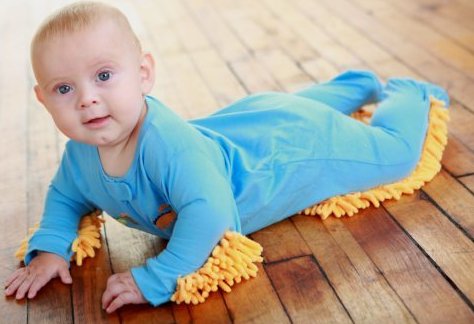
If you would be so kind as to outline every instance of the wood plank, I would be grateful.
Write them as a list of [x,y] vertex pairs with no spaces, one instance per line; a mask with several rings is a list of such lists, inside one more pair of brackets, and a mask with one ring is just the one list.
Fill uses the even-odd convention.
[[371,17],[379,21],[382,21],[385,26],[394,30],[401,36],[417,44],[420,48],[424,48],[436,57],[446,64],[452,67],[471,79],[474,78],[474,56],[467,50],[460,46],[455,42],[432,29],[409,16],[400,12],[400,10],[394,7],[387,2],[368,0],[361,1],[359,0],[355,2],[364,10],[371,10]]
[[460,176],[472,173],[474,173],[474,153],[471,151],[457,139],[453,134],[448,137],[448,143],[443,154],[442,164],[449,172],[455,176]]
[[179,304],[172,303],[172,308],[174,316],[174,318],[177,324],[183,324],[192,323],[192,320],[189,309],[190,308],[187,304],[183,304],[177,305]]
[[[411,1],[402,5],[396,1],[391,1],[391,5],[396,6],[398,10],[399,10],[419,21],[440,33],[455,40],[463,46],[470,50],[474,50],[474,30],[461,22],[454,19],[451,19],[444,15],[442,13],[436,6],[433,7],[433,1],[422,7],[417,1]],[[463,4],[457,3],[453,7],[458,8]]]
[[343,218],[344,224],[376,265],[393,288],[402,299],[417,321],[423,323],[444,323],[442,322],[468,323],[474,321],[474,313],[458,294],[456,290],[445,280],[443,276],[415,244],[392,219],[383,208],[370,208],[363,211],[355,217]]
[[361,65],[360,59],[351,54],[346,48],[327,35],[326,33],[317,26],[314,25],[313,21],[297,10],[294,6],[294,4],[282,1],[274,1],[264,0],[266,8],[281,19],[281,22],[286,24],[297,36],[303,40],[322,58],[338,67],[338,70]]
[[454,135],[468,148],[472,151],[474,151],[474,128],[471,126],[474,125],[474,112],[468,110],[454,101],[450,108],[450,121],[448,125],[450,133]]
[[71,274],[73,279],[72,290],[72,299],[74,319],[74,323],[120,323],[118,313],[107,314],[102,308],[101,298],[102,294],[105,290],[108,277],[112,274],[110,266],[109,253],[105,240],[105,234],[102,230],[102,248],[98,249],[94,258],[87,258],[81,267],[74,264],[71,265]]
[[383,22],[379,22],[363,9],[346,0],[321,0],[320,5],[328,9],[330,13],[346,21],[356,29],[363,33],[373,41],[394,55],[405,64],[417,72],[425,78],[447,88],[453,96],[471,110],[471,106],[474,98],[474,91],[468,92],[469,88],[474,87],[473,83],[468,78],[458,71],[446,65],[427,51],[421,48],[415,43],[405,39],[385,26]]
[[455,5],[445,1],[439,0],[417,0],[416,3],[420,10],[427,11],[431,11],[435,12],[439,16],[446,17],[446,18],[455,22],[459,25],[465,26],[470,29],[474,29],[474,22],[472,21],[473,11],[468,1],[455,1]]
[[265,266],[267,272],[280,298],[284,304],[290,318],[295,323],[352,323],[351,319],[340,302],[313,258],[307,256],[270,264]]
[[288,219],[287,219],[262,229],[252,234],[251,238],[261,244],[263,248],[263,256],[266,263],[270,263],[300,256],[310,255],[311,251],[296,229],[292,222]]
[[232,62],[230,64],[233,70],[237,76],[242,82],[247,91],[251,93],[266,91],[276,91],[281,89],[269,72],[262,67],[253,57],[248,56]]
[[474,175],[468,175],[470,176],[460,177],[459,179],[466,187],[467,188],[471,191],[471,194],[474,194]]
[[[27,125],[26,109],[28,102],[27,65],[27,42],[28,18],[27,13],[23,9],[24,2],[19,1],[15,3],[11,2],[2,7],[0,14],[0,20],[3,27],[0,31],[0,38],[2,42],[2,51],[0,63],[0,121],[0,127],[3,135],[0,140],[0,148],[3,157],[0,161],[0,204],[2,212],[0,219],[0,235],[2,242],[0,249],[0,277],[3,282],[20,265],[14,257],[14,252],[18,248],[20,241],[27,233],[27,145],[26,137]],[[27,323],[27,304],[25,300],[15,301],[14,297],[2,297],[0,301],[0,313],[3,319],[17,323]],[[13,26],[17,26],[20,32],[16,32]]]
[[329,218],[322,222],[319,218],[307,216],[296,216],[292,218],[297,228],[309,246],[332,286],[353,321],[358,322],[379,322],[406,323],[415,322],[413,316],[383,276],[381,272],[349,232],[340,219]]
[[423,187],[423,191],[427,193],[445,213],[449,215],[450,219],[456,223],[465,230],[472,239],[474,238],[474,219],[473,215],[474,207],[474,196],[459,183],[456,179],[449,175],[446,171],[442,170],[432,181]]
[[[147,259],[156,256],[165,246],[163,241],[157,237],[140,231],[128,228],[107,215],[105,227],[107,235],[107,244],[109,252],[110,261],[113,273],[119,273],[129,271],[131,268],[143,265]],[[160,323],[170,323],[174,322],[173,312],[170,304],[166,304],[155,308],[148,304],[143,305],[128,305],[118,310],[118,312],[123,323],[143,323],[147,322]]]
[[407,201],[403,196],[402,199],[396,202],[390,201],[384,204],[388,211],[425,252],[437,265],[440,269],[456,286],[467,299],[474,300],[474,278],[471,274],[474,263],[474,243],[468,238],[444,215],[439,210],[426,200],[415,200]]
[[272,287],[271,283],[261,264],[258,264],[259,271],[257,277],[240,283],[233,287],[231,293],[224,294],[224,298],[233,323],[288,323],[290,322],[286,313],[275,292]]
[[205,324],[210,323],[222,324],[227,323],[231,323],[230,315],[227,310],[222,294],[226,292],[221,291],[217,293],[212,293],[204,303],[197,305],[189,306],[189,309],[193,323],[201,323]]
[[272,50],[256,51],[255,54],[257,61],[269,71],[277,83],[282,86],[283,90],[287,92],[291,92],[302,89],[310,84],[314,83],[312,79],[303,71],[302,71],[292,59],[280,49],[270,49]]
[[226,63],[218,54],[215,49],[206,49],[204,50],[196,51],[190,54],[193,62],[215,99],[219,108],[223,107],[245,96],[246,92]]
[[218,13],[215,6],[211,4],[208,0],[181,0],[181,2],[186,9],[190,12],[190,16],[195,20],[197,25],[203,30],[203,32],[209,40],[218,51],[225,61],[233,61],[248,55],[247,50],[239,39],[236,38],[233,32]]

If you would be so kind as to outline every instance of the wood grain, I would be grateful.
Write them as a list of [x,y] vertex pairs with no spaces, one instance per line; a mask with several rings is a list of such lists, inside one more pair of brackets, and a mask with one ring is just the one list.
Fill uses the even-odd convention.
[[472,195],[474,192],[474,175],[470,175],[468,176],[467,176],[459,178],[459,179],[471,192]]
[[388,210],[407,232],[434,261],[444,274],[448,276],[456,286],[468,299],[473,300],[474,294],[474,278],[471,274],[471,270],[474,265],[474,243],[452,223],[434,206],[426,200],[416,200],[405,203],[403,197],[401,201],[384,204]]
[[251,238],[258,242],[262,245],[265,262],[270,263],[300,256],[310,255],[311,251],[290,220],[284,220],[263,229],[251,235]]
[[351,319],[338,299],[332,288],[327,282],[324,276],[313,258],[306,256],[271,264],[265,266],[270,278],[288,313],[293,323],[326,323],[330,322],[341,323],[352,323]]
[[323,222],[315,217],[303,216],[294,216],[293,220],[297,228],[309,246],[332,286],[351,317],[356,322],[380,322],[380,321],[397,323],[402,322],[415,322],[413,316],[399,297],[383,276],[381,272],[362,248],[339,219],[329,218]]
[[[393,220],[385,210],[381,209],[364,210],[356,217],[344,219],[344,224],[381,272],[386,279],[403,301],[418,322],[425,323],[444,323],[448,322],[465,323],[474,320],[474,315],[471,309],[467,306],[454,288],[449,285],[442,275],[425,255],[420,251],[416,245]],[[425,311],[430,308],[430,312]]]
[[258,265],[259,271],[257,277],[243,282],[236,285],[232,288],[232,292],[224,295],[224,299],[228,309],[232,321],[236,323],[290,323],[289,319],[275,291],[274,291],[270,281],[261,264]]
[[449,216],[452,220],[458,224],[470,235],[471,239],[474,238],[474,219],[473,215],[474,207],[474,196],[454,178],[444,171],[441,171],[434,179],[423,188],[423,191],[427,193]]

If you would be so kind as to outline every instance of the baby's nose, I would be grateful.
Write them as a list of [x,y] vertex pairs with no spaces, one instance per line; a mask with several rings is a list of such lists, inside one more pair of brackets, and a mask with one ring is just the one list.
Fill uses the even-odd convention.
[[92,106],[90,105],[94,105],[98,103],[98,101],[94,99],[90,100],[82,100],[80,106],[82,108],[86,108]]
[[97,95],[92,89],[82,89],[79,100],[79,107],[82,109],[90,107],[90,106],[98,104],[99,102]]

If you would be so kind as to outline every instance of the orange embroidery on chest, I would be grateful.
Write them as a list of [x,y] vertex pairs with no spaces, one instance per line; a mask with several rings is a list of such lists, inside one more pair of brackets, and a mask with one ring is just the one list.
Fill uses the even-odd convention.
[[172,210],[168,204],[162,204],[159,208],[159,214],[160,214],[168,208],[170,210],[166,212],[161,215],[159,215],[155,223],[156,226],[161,229],[165,229],[169,227],[173,222],[176,218],[176,213]]

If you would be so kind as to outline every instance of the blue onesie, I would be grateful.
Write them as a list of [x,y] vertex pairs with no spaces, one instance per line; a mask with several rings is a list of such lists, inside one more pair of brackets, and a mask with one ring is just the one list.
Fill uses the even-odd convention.
[[[30,240],[24,263],[28,264],[38,251],[53,252],[69,261],[72,254],[71,245],[76,236],[81,216],[98,208],[126,225],[169,239],[168,245],[158,256],[148,259],[145,265],[130,270],[144,297],[154,306],[168,301],[175,290],[177,277],[187,275],[201,267],[226,230],[248,234],[290,216],[307,207],[332,196],[369,189],[378,185],[396,181],[408,175],[418,162],[428,124],[429,94],[448,103],[446,92],[437,86],[406,79],[391,79],[384,90],[373,73],[362,71],[348,71],[329,81],[295,93],[266,92],[248,96],[205,118],[185,121],[156,99],[147,96],[147,113],[141,129],[134,159],[130,168],[123,177],[111,177],[103,170],[96,147],[73,141],[68,141],[59,169],[50,186],[40,227]],[[382,100],[370,124],[366,125],[347,116],[362,105]]]

